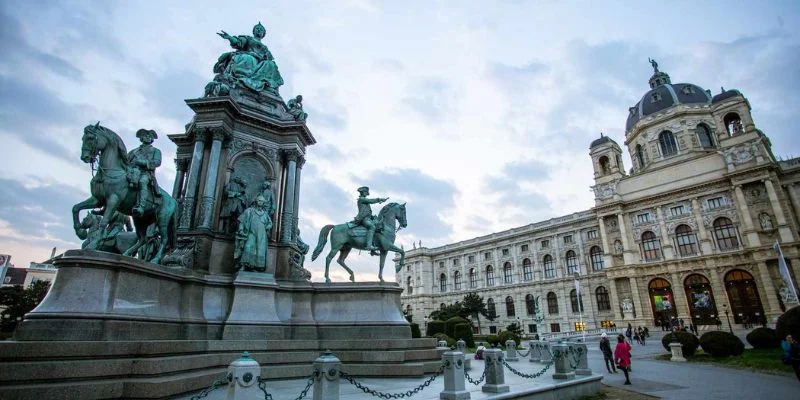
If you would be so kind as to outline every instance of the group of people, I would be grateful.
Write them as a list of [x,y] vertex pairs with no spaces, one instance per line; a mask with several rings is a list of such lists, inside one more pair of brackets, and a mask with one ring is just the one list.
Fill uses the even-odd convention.
[[649,329],[646,327],[642,327],[640,326],[633,330],[632,324],[628,324],[628,328],[626,330],[625,336],[627,336],[629,342],[634,341],[641,345],[646,345],[646,338],[650,336],[649,333]]
[[625,385],[631,385],[629,374],[631,370],[631,351],[632,347],[622,334],[617,336],[617,344],[612,354],[610,339],[609,339],[604,331],[601,335],[600,345],[599,343],[600,349],[603,354],[606,367],[609,373],[617,373],[617,370],[622,370],[625,376]]

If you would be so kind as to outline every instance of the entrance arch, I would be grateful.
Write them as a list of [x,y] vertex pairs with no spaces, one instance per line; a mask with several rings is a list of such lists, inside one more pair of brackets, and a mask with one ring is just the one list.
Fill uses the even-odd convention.
[[716,324],[716,318],[718,314],[717,308],[715,303],[712,289],[709,281],[705,276],[698,274],[690,274],[684,281],[684,287],[689,305],[690,315],[694,324],[699,325],[712,325]]
[[750,273],[742,270],[731,270],[725,276],[724,281],[735,323],[741,324],[745,322],[745,317],[747,323],[759,323],[763,321],[765,317],[763,309],[754,278]]
[[677,316],[674,303],[673,293],[669,281],[662,278],[654,278],[648,285],[651,305],[654,317],[654,322],[658,325],[662,325],[671,321],[673,317]]

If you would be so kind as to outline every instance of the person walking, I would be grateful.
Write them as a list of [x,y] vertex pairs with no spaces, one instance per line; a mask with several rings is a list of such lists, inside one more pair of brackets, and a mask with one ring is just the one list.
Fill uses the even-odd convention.
[[617,373],[617,372],[613,355],[609,340],[606,333],[602,332],[599,347],[602,353],[603,353],[605,365],[609,373]]
[[646,337],[645,330],[641,327],[639,327],[638,330],[640,340],[640,344],[642,345],[646,345]]
[[781,342],[781,346],[783,350],[783,364],[791,365],[799,381],[800,379],[800,343],[793,339],[792,335],[787,335],[784,341]]
[[625,380],[624,385],[631,385],[629,377],[629,370],[631,362],[631,348],[630,344],[626,343],[625,338],[622,334],[617,337],[618,342],[615,348],[614,354],[614,358],[618,368],[622,370],[625,376]]

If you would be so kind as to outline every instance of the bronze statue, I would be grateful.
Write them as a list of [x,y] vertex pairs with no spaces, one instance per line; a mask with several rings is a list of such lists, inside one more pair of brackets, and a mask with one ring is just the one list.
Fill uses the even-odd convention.
[[272,223],[264,197],[259,195],[256,199],[255,204],[244,211],[239,217],[234,256],[236,263],[237,270],[253,271],[262,272],[266,271],[268,260],[268,247],[269,235],[272,227]]
[[366,245],[365,249],[373,252],[378,249],[373,244],[376,227],[376,222],[372,213],[370,204],[381,203],[385,202],[389,198],[368,198],[369,194],[369,187],[363,186],[358,188],[359,196],[357,200],[358,213],[352,222],[352,226],[363,226],[367,228],[366,237]]
[[308,114],[303,110],[302,99],[303,101],[302,95],[299,95],[294,98],[289,100],[287,103],[288,112],[292,115],[295,120],[301,122],[306,120]]
[[154,170],[161,165],[161,154],[160,150],[152,146],[153,141],[158,137],[155,130],[139,129],[136,134],[142,144],[128,154],[128,161],[132,168],[128,169],[130,187],[137,191],[137,198],[136,205],[132,211],[134,215],[142,215],[145,207],[145,201],[151,200],[154,197],[160,197]]
[[232,179],[224,188],[225,200],[220,214],[220,218],[223,222],[223,231],[230,233],[235,233],[237,228],[237,223],[239,215],[244,211],[247,205],[245,197],[246,195],[246,184],[242,178],[237,176]]

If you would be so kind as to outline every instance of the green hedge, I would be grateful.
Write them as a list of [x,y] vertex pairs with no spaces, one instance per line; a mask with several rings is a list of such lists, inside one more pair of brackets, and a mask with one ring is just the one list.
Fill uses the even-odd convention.
[[455,325],[454,331],[453,338],[457,340],[462,338],[465,342],[467,347],[471,348],[475,347],[475,343],[472,332],[472,328],[470,323],[463,323]]
[[490,335],[486,337],[486,342],[488,343],[489,347],[500,344],[500,339],[498,335]]
[[469,321],[461,317],[455,316],[445,321],[445,328],[444,333],[449,336],[457,339],[459,337],[455,333],[455,326],[459,324],[468,324]]
[[445,334],[445,321],[432,320],[427,323],[426,336],[431,337],[435,336],[436,334],[441,333]]
[[763,349],[776,348],[780,346],[780,342],[774,329],[761,327],[763,328],[757,328],[747,334],[746,339],[751,346],[756,349]]
[[719,357],[736,356],[741,355],[744,351],[744,345],[738,337],[728,332],[720,331],[711,331],[704,334],[700,337],[700,344],[704,352],[711,355],[714,357]]
[[499,338],[501,346],[505,346],[505,343],[509,340],[513,340],[516,344],[518,346],[520,345],[521,337],[512,331],[504,330],[499,333]]
[[796,306],[783,313],[778,319],[776,326],[776,335],[779,340],[784,340],[787,335],[791,334],[797,341],[800,336],[800,306]]
[[443,333],[437,333],[433,336],[438,340],[436,341],[440,341],[443,340],[447,342],[447,347],[451,347],[455,346],[456,342],[456,340]]
[[421,333],[419,325],[415,323],[411,323],[410,325],[411,329],[411,334],[412,338],[419,338],[421,337]]
[[666,351],[670,352],[671,350],[669,345],[673,340],[673,335],[677,335],[678,340],[681,344],[682,350],[684,356],[693,356],[695,353],[700,343],[699,339],[694,335],[690,333],[684,332],[674,332],[665,335],[661,340],[662,344]]

